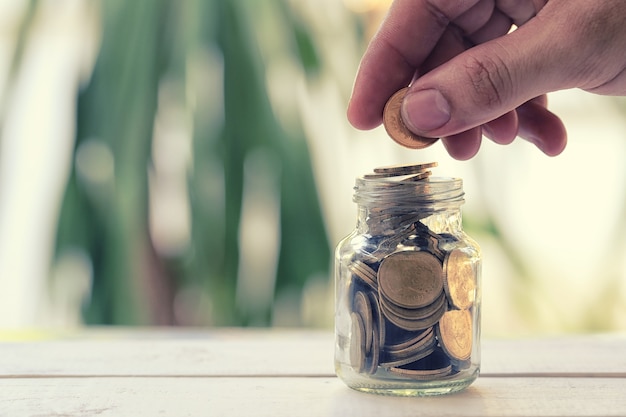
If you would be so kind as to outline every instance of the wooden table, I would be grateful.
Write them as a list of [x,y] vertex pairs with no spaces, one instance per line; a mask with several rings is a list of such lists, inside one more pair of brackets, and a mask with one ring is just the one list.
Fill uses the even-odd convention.
[[0,333],[4,341],[0,343],[0,416],[272,416],[343,416],[626,416],[626,335],[574,336],[533,340],[484,340],[482,374],[473,385],[461,393],[431,398],[404,398],[380,396],[352,391],[335,377],[333,367],[333,335],[328,332],[296,330],[252,330],[232,329],[210,330],[170,329],[86,329],[73,334],[35,334],[29,341],[5,341],[16,334]]

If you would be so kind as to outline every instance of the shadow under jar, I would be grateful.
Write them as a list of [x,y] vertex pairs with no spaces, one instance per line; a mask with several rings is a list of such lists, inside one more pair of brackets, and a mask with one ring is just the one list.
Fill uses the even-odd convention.
[[359,208],[356,229],[338,244],[335,254],[335,367],[337,375],[352,389],[385,395],[420,396],[444,394],[464,389],[478,377],[480,366],[480,291],[481,257],[479,246],[462,230],[462,217],[460,208],[464,201],[462,179],[429,177],[419,181],[384,178],[367,178],[363,176],[356,179],[354,200]]

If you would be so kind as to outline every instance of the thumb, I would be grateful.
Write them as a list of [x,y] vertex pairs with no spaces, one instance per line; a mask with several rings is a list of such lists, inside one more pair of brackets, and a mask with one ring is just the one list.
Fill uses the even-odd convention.
[[425,136],[440,137],[454,135],[496,119],[533,98],[551,91],[570,87],[566,69],[573,64],[563,57],[565,48],[545,39],[555,36],[544,30],[535,30],[528,24],[507,35],[469,49],[414,81],[404,99],[401,110],[403,120],[411,131]]

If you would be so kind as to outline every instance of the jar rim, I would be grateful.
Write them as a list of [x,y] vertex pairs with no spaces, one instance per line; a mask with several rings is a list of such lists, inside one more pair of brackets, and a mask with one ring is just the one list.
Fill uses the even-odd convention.
[[436,209],[442,209],[458,207],[464,203],[463,182],[461,178],[451,177],[430,177],[418,181],[406,180],[400,180],[393,178],[367,178],[361,176],[356,178],[354,190],[353,201],[359,205],[371,206],[392,204],[399,207],[406,206],[432,206]]

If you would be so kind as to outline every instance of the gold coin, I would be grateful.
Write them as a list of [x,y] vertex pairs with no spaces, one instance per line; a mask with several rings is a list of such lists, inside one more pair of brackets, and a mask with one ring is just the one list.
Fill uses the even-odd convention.
[[444,261],[444,288],[449,298],[452,305],[459,309],[468,309],[473,305],[475,296],[476,280],[471,261],[471,257],[465,252],[459,249],[455,249],[447,254]]
[[386,173],[396,175],[403,175],[416,174],[425,171],[430,168],[436,167],[439,164],[436,162],[428,162],[430,163],[414,164],[400,164],[381,167],[374,168],[374,173],[381,174]]
[[448,356],[452,359],[459,361],[464,361],[470,358],[472,347],[473,334],[472,325],[472,316],[468,310],[449,310],[443,315],[438,324],[438,335],[441,346]]
[[410,131],[403,122],[400,111],[402,102],[408,87],[398,91],[389,99],[384,108],[383,115],[383,124],[389,136],[397,143],[405,147],[413,149],[422,149],[427,147],[436,142],[439,138],[429,138],[417,135]]
[[378,272],[379,291],[391,302],[405,308],[418,308],[427,306],[435,301],[443,290],[443,272],[441,263],[434,255],[425,251],[403,251],[388,255],[382,260]]

